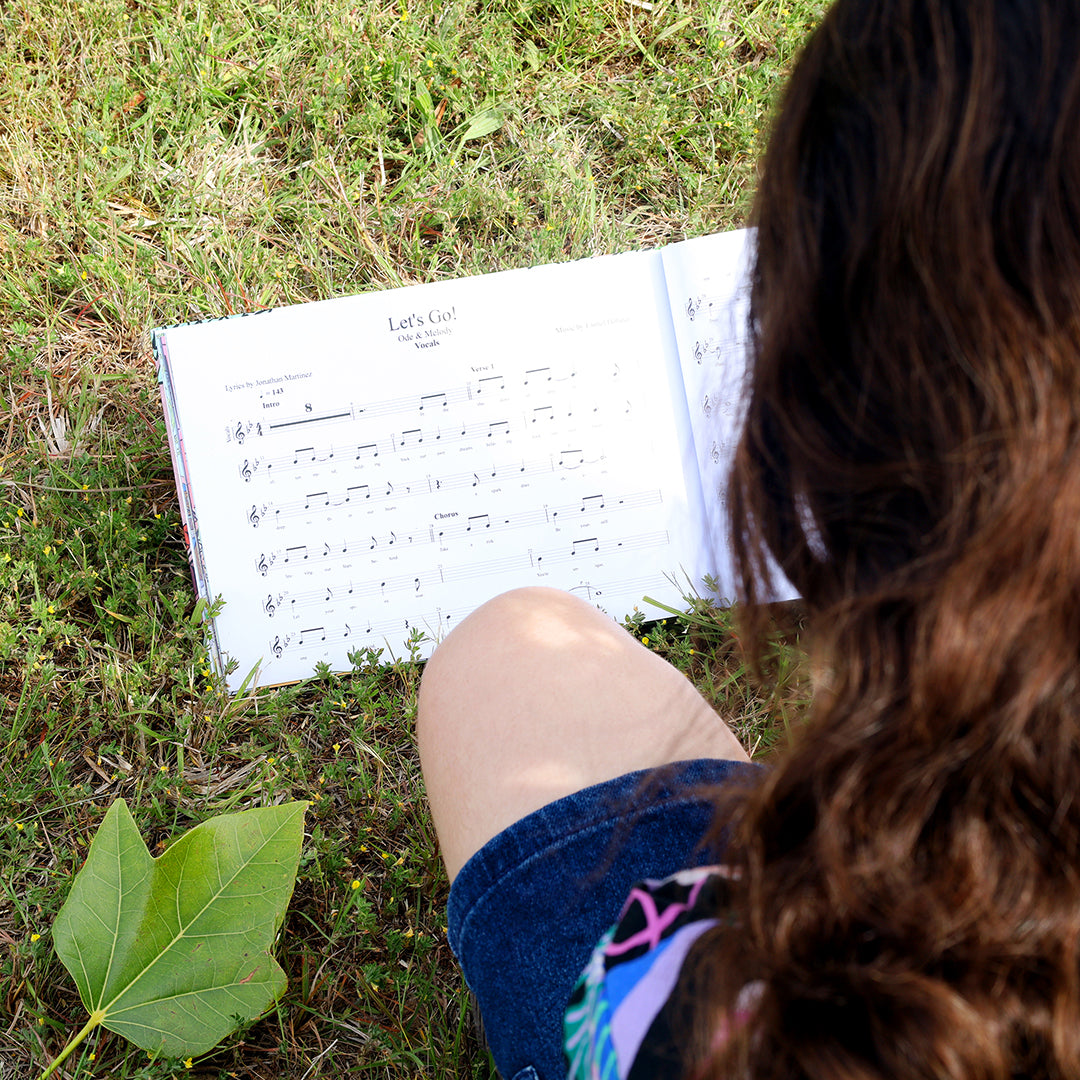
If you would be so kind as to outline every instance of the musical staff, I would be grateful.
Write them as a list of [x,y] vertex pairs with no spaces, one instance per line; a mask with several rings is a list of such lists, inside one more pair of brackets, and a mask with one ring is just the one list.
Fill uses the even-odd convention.
[[316,566],[344,561],[377,549],[428,544],[446,546],[468,538],[470,534],[490,536],[507,530],[533,529],[542,524],[572,525],[584,515],[590,516],[602,511],[611,514],[660,506],[663,494],[658,490],[613,495],[593,495],[565,504],[517,512],[510,516],[487,513],[440,521],[400,535],[393,531],[379,535],[323,543],[321,550],[312,551],[306,544],[260,553],[257,564],[261,576],[265,577],[272,571],[280,575],[303,565]]
[[457,565],[439,565],[423,574],[406,573],[391,575],[381,579],[348,579],[328,594],[326,586],[282,592],[278,597],[267,597],[274,610],[267,613],[286,612],[296,617],[309,609],[332,612],[339,607],[365,609],[363,602],[377,597],[381,600],[398,593],[423,594],[424,590],[451,582],[477,579],[491,574],[517,570],[523,572],[543,566],[547,569],[564,564],[572,564],[618,553],[638,552],[662,547],[670,538],[666,530],[604,541],[597,537],[570,541],[561,545],[492,559],[480,565],[471,562]]

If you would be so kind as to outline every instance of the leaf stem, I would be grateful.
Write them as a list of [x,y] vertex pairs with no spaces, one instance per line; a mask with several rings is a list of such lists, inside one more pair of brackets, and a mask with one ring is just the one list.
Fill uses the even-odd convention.
[[86,1024],[69,1042],[60,1054],[40,1076],[38,1080],[47,1080],[54,1072],[69,1056],[78,1045],[100,1024],[104,1014],[99,1011],[94,1011]]

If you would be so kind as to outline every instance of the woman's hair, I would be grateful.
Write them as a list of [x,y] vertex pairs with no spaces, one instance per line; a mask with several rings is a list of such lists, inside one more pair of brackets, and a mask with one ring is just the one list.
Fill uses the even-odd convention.
[[1076,0],[839,0],[813,35],[792,76],[766,153],[756,206],[757,255],[751,288],[752,361],[746,421],[730,489],[737,553],[747,597],[760,602],[774,561],[808,603],[817,692],[806,727],[737,814],[729,850],[740,875],[733,894],[735,928],[711,931],[687,976],[718,1010],[702,1020],[707,1040],[748,981],[760,980],[758,1003],[725,1047],[699,1046],[700,1075],[753,1080],[1080,1077],[1080,2]]

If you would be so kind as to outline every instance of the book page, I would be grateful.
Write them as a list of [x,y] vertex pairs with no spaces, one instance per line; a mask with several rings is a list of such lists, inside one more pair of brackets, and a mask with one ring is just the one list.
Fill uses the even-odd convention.
[[679,603],[678,575],[699,562],[704,539],[698,479],[685,474],[690,434],[678,425],[685,406],[670,385],[679,380],[659,254],[643,252],[380,292],[158,331],[162,379],[179,419],[192,537],[206,595],[225,600],[213,629],[219,664],[236,663],[227,685],[235,690],[256,665],[260,685],[307,678],[320,660],[347,671],[350,652],[372,646],[399,657],[416,631],[428,635],[420,656],[476,606],[505,589],[533,583],[571,590],[620,619],[633,611],[646,594]]
[[[710,574],[717,582],[719,601],[726,606],[735,602],[737,589],[731,557],[730,526],[727,510],[727,484],[740,432],[749,343],[749,299],[753,230],[740,230],[688,240],[665,249],[662,253],[697,465],[701,481],[712,556]],[[776,600],[793,599],[798,594],[774,565],[769,586]]]

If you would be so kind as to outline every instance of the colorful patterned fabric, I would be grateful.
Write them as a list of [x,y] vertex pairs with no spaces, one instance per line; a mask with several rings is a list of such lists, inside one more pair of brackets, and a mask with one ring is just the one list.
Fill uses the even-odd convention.
[[678,1040],[672,1033],[668,1006],[685,958],[693,943],[718,921],[712,914],[723,907],[722,895],[729,875],[724,867],[706,867],[681,872],[661,881],[646,881],[634,887],[623,908],[618,922],[605,933],[574,989],[564,1020],[564,1047],[570,1080],[676,1080],[684,1074]]

